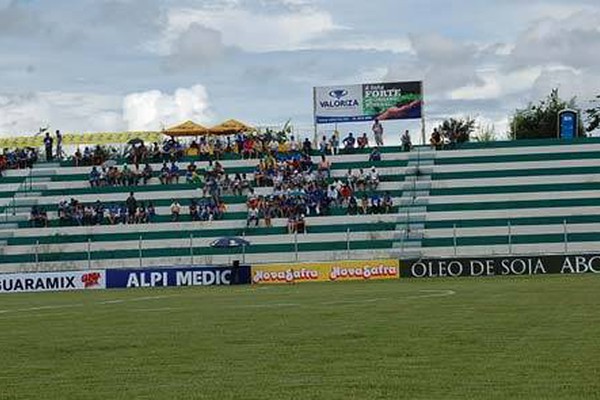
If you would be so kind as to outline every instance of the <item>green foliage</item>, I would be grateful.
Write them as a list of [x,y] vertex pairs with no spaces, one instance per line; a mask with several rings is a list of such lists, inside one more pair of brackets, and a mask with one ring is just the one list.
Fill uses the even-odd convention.
[[451,118],[447,119],[440,124],[437,128],[440,133],[444,136],[450,137],[450,138],[454,137],[457,143],[462,143],[470,141],[470,135],[474,132],[476,127],[476,120],[470,117],[465,118]]
[[590,132],[594,131],[600,127],[600,95],[598,95],[590,102],[594,105],[585,111],[587,123],[587,131]]
[[[566,108],[575,110],[579,110],[575,97],[567,101],[560,98],[558,89],[553,89],[545,99],[541,100],[537,104],[531,103],[524,109],[517,109],[512,117],[510,124],[510,138],[514,140],[525,139],[558,138],[558,113]],[[585,136],[585,129],[580,119],[579,124],[579,136]]]

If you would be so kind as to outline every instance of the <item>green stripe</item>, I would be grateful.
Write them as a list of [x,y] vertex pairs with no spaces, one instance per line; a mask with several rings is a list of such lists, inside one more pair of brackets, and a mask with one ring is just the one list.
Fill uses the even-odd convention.
[[583,183],[571,183],[541,184],[514,185],[496,186],[466,187],[444,188],[433,189],[429,192],[431,196],[469,195],[484,194],[513,193],[548,192],[561,191],[559,192],[567,191],[600,190],[600,182],[585,182]]
[[[511,244],[561,243],[564,242],[565,238],[563,233],[555,234],[516,235],[512,235],[511,240]],[[508,244],[508,235],[494,235],[492,236],[462,237],[457,237],[457,246],[483,246]],[[587,242],[600,241],[600,233],[595,232],[589,233],[574,233],[568,235],[568,242]],[[451,236],[447,238],[425,238],[422,242],[423,247],[449,247],[453,246],[454,240]]]
[[494,170],[472,171],[444,172],[437,172],[432,175],[432,180],[467,179],[509,177],[547,176],[560,175],[571,175],[594,174],[599,173],[599,168],[594,166],[592,167],[562,167],[558,164],[555,168],[535,169],[526,168],[513,170]]
[[455,227],[459,228],[490,227],[495,226],[502,226],[506,227],[509,223],[514,226],[547,225],[561,224],[565,221],[570,224],[600,223],[600,215],[578,215],[576,216],[554,216],[548,217],[544,216],[540,217],[514,218],[474,219],[449,220],[439,221],[428,221],[425,225],[425,229],[447,229]]
[[456,157],[452,158],[439,158],[435,159],[435,165],[442,165],[469,164],[484,163],[497,163],[520,162],[549,161],[571,160],[594,159],[600,158],[600,153],[588,151],[589,152],[578,152],[574,148],[575,152],[563,153],[532,153],[501,155]]
[[431,204],[427,206],[427,212],[454,211],[487,210],[513,209],[518,208],[535,208],[558,207],[596,206],[600,205],[600,198],[593,198],[589,199],[545,199],[533,200],[511,201],[478,202],[468,203],[442,204]]

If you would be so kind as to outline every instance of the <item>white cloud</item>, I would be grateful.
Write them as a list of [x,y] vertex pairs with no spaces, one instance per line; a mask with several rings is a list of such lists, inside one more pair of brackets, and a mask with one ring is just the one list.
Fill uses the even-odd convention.
[[328,32],[333,31],[336,27],[330,14],[310,7],[295,10],[271,14],[254,12],[243,8],[211,8],[199,9],[183,8],[171,10],[168,16],[168,24],[163,42],[159,47],[164,53],[188,27],[195,23],[220,32],[225,45],[232,46],[251,52],[287,51],[305,48],[310,41]]
[[189,88],[178,88],[172,95],[157,90],[128,94],[123,101],[123,118],[127,125],[127,130],[157,130],[190,119],[200,123],[207,123],[211,118],[207,93],[203,85],[196,85]]
[[69,93],[51,91],[16,95],[12,94],[0,95],[0,135],[19,134],[30,134],[36,132],[43,126],[50,126],[55,129],[60,129],[66,131],[107,131],[118,130],[122,128],[122,120],[119,105],[120,98],[116,96],[101,95],[90,93]]

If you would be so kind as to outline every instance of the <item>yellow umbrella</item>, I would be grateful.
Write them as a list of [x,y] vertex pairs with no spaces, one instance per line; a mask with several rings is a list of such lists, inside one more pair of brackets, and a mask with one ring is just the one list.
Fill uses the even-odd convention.
[[209,134],[209,130],[205,127],[194,122],[190,120],[162,131],[163,134],[174,137],[185,136],[197,136]]
[[231,119],[213,127],[209,130],[211,134],[220,135],[229,135],[246,132],[254,131],[255,129],[239,121]]

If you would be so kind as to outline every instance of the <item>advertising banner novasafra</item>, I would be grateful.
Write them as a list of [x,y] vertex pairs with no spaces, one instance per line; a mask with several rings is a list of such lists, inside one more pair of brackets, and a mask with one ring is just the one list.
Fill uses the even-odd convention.
[[414,82],[395,82],[319,87],[314,88],[314,98],[315,120],[316,124],[331,123],[356,122],[376,120],[421,119],[423,98],[421,81]]
[[320,282],[357,281],[382,280],[397,279],[399,275],[398,260],[392,259],[376,260],[340,261],[329,262],[274,264],[269,264],[257,265],[252,267],[252,282],[255,284],[276,284],[287,283]]
[[416,278],[478,276],[536,275],[555,274],[582,274],[591,273],[600,274],[600,254],[587,254],[583,255],[564,255],[530,256],[492,257],[404,260],[400,262],[400,277]]
[[76,290],[103,289],[106,287],[105,282],[105,272],[102,270],[92,270],[88,271],[50,272],[7,274],[0,274],[0,293],[34,292],[53,291],[67,291]]
[[202,266],[200,267],[184,267],[162,268],[134,269],[110,269],[106,271],[106,288],[160,287],[195,286],[221,286],[245,284],[249,284],[251,279],[250,266],[228,267]]

